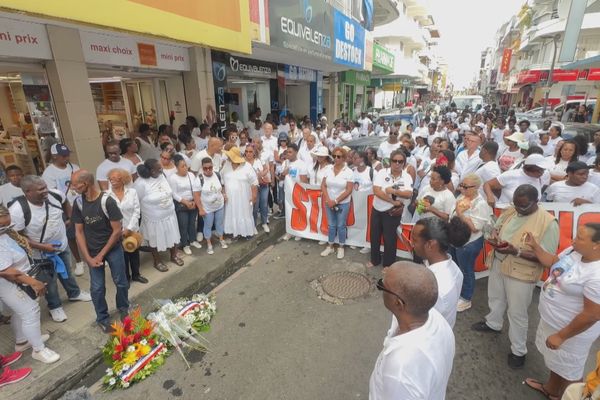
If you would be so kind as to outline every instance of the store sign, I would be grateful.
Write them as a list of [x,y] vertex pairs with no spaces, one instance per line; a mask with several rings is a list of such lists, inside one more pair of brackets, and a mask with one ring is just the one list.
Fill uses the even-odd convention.
[[311,69],[298,66],[290,65],[285,65],[284,68],[285,79],[287,80],[304,81],[313,82],[317,80],[317,72]]
[[226,128],[226,121],[228,112],[225,95],[227,84],[227,73],[228,67],[225,62],[218,59],[220,54],[224,54],[213,51],[212,54],[212,67],[213,83],[215,95],[216,113],[220,136],[222,136]]
[[363,27],[356,21],[347,17],[341,12],[336,9],[334,11],[334,35],[335,39],[334,62],[354,68],[363,69],[364,59],[365,32]]
[[52,59],[52,54],[49,43],[45,26],[41,24],[27,22],[6,18],[0,17],[0,55],[5,56],[29,58],[42,59]]
[[369,72],[362,71],[358,71],[350,70],[351,71],[346,71],[342,73],[342,82],[347,83],[363,86],[369,86],[371,82],[371,77]]
[[508,73],[509,69],[510,69],[510,65],[512,54],[512,49],[508,48],[503,49],[503,54],[500,69],[500,73],[504,74]]
[[568,81],[576,81],[578,76],[578,70],[569,70],[555,69],[553,72],[553,82]]
[[71,0],[50,1],[28,0],[2,0],[2,7],[47,16],[59,18],[62,20],[80,22],[168,38],[246,53],[251,53],[249,11],[248,0],[179,0],[175,1],[153,0],[113,0],[93,1]]
[[254,60],[236,57],[229,55],[228,58],[228,64],[229,70],[232,75],[257,77],[272,78],[276,77],[276,64],[265,63]]
[[299,53],[323,60],[331,61],[332,57],[333,15],[333,8],[323,0],[278,0],[269,2],[270,42],[272,46],[293,50]]
[[190,69],[189,60],[189,53],[187,48],[162,44],[148,42],[148,41],[141,42],[130,36],[117,36],[88,32],[84,31],[80,31],[80,35],[85,61],[89,63],[139,67],[154,67],[160,69],[186,71]]
[[393,73],[395,66],[395,55],[390,51],[386,48],[382,46],[377,43],[374,43],[373,48],[373,65],[377,68],[386,72]]

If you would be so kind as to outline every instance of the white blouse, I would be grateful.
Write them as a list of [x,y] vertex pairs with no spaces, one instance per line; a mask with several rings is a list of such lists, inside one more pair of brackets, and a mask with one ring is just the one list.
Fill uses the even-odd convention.
[[181,202],[181,200],[194,200],[193,192],[200,192],[201,189],[199,179],[192,173],[188,171],[187,176],[181,176],[177,174],[173,174],[168,178],[171,188],[173,192],[173,199],[178,202]]
[[135,232],[139,231],[140,207],[139,197],[135,189],[127,186],[124,190],[124,195],[122,200],[119,200],[115,193],[111,190],[107,191],[108,195],[114,199],[119,207],[123,216],[122,224],[123,230],[127,229]]

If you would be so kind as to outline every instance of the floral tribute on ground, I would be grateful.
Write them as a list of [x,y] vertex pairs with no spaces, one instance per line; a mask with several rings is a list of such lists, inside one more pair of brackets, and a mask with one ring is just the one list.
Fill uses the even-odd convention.
[[103,379],[104,386],[107,391],[119,388],[127,388],[132,384],[143,380],[154,372],[163,364],[168,351],[164,341],[161,341],[154,328],[154,324],[141,315],[141,308],[137,307],[120,322],[112,323],[113,333],[103,349],[104,360],[109,366]]

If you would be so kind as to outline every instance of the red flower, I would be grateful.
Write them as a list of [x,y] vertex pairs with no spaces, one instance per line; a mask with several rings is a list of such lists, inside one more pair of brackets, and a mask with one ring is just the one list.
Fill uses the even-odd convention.
[[123,346],[121,344],[117,344],[114,349],[115,352],[118,353],[122,352],[123,350]]
[[121,359],[121,355],[117,353],[116,353],[112,355],[112,359],[116,361],[122,360]]
[[130,316],[126,316],[123,320],[123,323],[125,332],[131,332],[133,322]]
[[129,338],[124,336],[124,337],[121,338],[121,343],[120,343],[123,349],[128,347],[128,346],[130,343]]
[[152,331],[150,328],[147,328],[142,331],[143,336],[146,337],[150,335]]
[[150,339],[148,342],[148,343],[150,347],[154,347],[155,343],[154,339]]
[[137,332],[139,333],[135,333],[134,338],[134,343],[136,343],[140,341],[141,337],[141,333]]

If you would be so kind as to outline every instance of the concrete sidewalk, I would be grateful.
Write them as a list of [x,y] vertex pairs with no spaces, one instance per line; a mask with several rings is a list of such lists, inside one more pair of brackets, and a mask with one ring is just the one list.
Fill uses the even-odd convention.
[[[31,358],[31,350],[26,351],[21,360],[10,367],[14,369],[27,366],[33,368],[31,376],[19,383],[6,386],[0,389],[1,398],[36,400],[34,399],[54,400],[79,381],[101,361],[101,350],[106,341],[107,337],[95,323],[95,315],[92,303],[69,302],[59,282],[61,297],[68,320],[62,323],[54,323],[50,316],[44,299],[41,300],[42,332],[51,334],[47,346],[62,355],[60,361],[50,365],[43,364]],[[268,235],[261,230],[252,240],[238,240],[231,244],[228,249],[222,249],[217,245],[213,256],[207,254],[204,244],[202,249],[193,249],[193,255],[184,257],[185,264],[182,268],[168,262],[169,272],[162,273],[153,268],[149,254],[143,254],[141,272],[150,282],[144,285],[133,281],[129,293],[131,305],[140,305],[145,313],[152,311],[154,299],[165,299],[189,295],[200,291],[207,286],[228,276],[258,253],[281,237],[285,230],[284,221],[273,221],[270,226],[272,230]],[[14,351],[14,337],[10,325],[1,325],[0,330],[0,354],[7,354]],[[115,288],[107,271],[107,301],[112,314],[115,310]],[[89,290],[89,277],[87,273],[76,279],[83,290]],[[163,253],[163,259],[168,261],[168,255]]]

